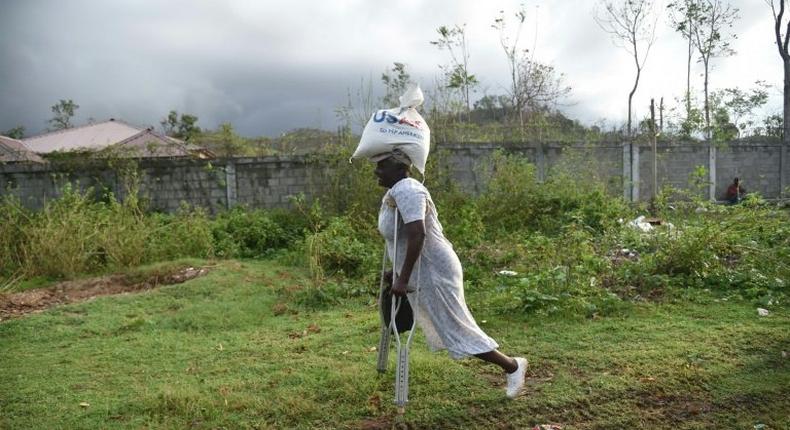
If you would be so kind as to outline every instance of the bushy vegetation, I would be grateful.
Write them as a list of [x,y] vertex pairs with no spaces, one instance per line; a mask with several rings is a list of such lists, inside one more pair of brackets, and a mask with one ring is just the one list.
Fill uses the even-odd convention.
[[[486,190],[476,197],[461,193],[438,164],[439,153],[432,159],[426,184],[434,197],[446,235],[455,246],[464,265],[470,306],[502,312],[568,313],[587,317],[615,312],[631,301],[671,299],[677,297],[744,297],[767,308],[786,301],[787,281],[790,277],[790,224],[787,212],[753,197],[738,206],[720,206],[698,199],[671,203],[659,197],[652,210],[663,222],[651,232],[642,232],[628,223],[647,209],[627,205],[613,190],[583,169],[555,169],[544,182],[538,181],[535,168],[522,157],[498,153],[491,159]],[[320,200],[308,203],[302,198],[295,199],[292,211],[273,211],[238,208],[212,216],[199,209],[185,207],[173,214],[146,213],[134,197],[120,203],[111,195],[99,202],[68,186],[60,199],[49,202],[43,210],[31,213],[10,197],[4,200],[0,209],[0,271],[6,285],[30,277],[68,278],[183,257],[216,258],[252,258],[276,256],[310,269],[314,282],[301,299],[306,303],[324,304],[348,295],[375,295],[383,248],[375,224],[382,189],[376,187],[370,163],[347,164],[348,153],[340,151],[321,160],[336,174],[328,178],[327,191]],[[674,193],[664,190],[663,197]]]

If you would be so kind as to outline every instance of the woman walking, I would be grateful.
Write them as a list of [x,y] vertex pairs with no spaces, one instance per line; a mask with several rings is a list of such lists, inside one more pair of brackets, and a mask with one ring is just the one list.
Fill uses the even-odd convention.
[[[429,192],[422,184],[409,176],[411,162],[406,154],[398,149],[371,158],[377,165],[375,171],[379,185],[389,189],[383,198],[378,220],[378,227],[387,244],[387,252],[391,261],[396,262],[394,274],[384,274],[392,283],[391,293],[396,296],[420,294],[414,314],[417,324],[422,328],[429,346],[433,350],[446,349],[452,358],[457,359],[473,356],[500,367],[507,375],[506,395],[510,398],[516,398],[523,389],[528,361],[523,357],[512,358],[498,351],[498,344],[481,330],[467,308],[464,297],[462,268],[451,244],[445,237]],[[396,210],[398,218],[397,235],[395,229]],[[418,276],[415,276],[415,268],[419,259]],[[419,282],[420,288],[418,293],[412,293]]]

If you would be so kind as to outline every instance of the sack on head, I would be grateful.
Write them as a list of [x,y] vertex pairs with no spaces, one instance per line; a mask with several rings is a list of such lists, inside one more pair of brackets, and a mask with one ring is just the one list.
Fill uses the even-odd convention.
[[430,141],[430,130],[423,118],[417,111],[416,107],[422,104],[425,99],[419,86],[412,86],[400,98],[400,107],[391,109],[384,109],[374,112],[363,131],[359,145],[351,158],[369,158],[382,154],[391,152],[397,148],[404,152],[423,176],[429,151]]

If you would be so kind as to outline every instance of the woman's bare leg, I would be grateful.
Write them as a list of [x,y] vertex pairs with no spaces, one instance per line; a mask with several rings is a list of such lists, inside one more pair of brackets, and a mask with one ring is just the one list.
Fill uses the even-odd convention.
[[511,373],[515,372],[518,368],[518,364],[516,360],[502,353],[497,350],[493,350],[488,352],[474,355],[478,358],[490,363],[495,364],[499,366],[507,373]]

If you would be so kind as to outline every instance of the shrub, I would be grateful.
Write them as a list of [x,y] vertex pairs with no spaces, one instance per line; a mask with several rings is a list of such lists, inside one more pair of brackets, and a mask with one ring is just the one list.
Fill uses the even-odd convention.
[[253,210],[237,207],[217,216],[211,223],[211,227],[215,254],[220,257],[238,257],[245,258],[266,256],[274,250],[287,246],[292,242],[293,238],[285,228],[271,217],[265,210]]
[[92,202],[89,197],[91,190],[82,193],[68,185],[64,189],[61,198],[47,202],[42,211],[36,215],[30,224],[25,238],[27,242],[23,244],[26,256],[24,267],[25,272],[31,275],[43,275],[57,278],[74,276],[78,274],[96,272],[103,268],[106,264],[105,256],[99,245],[98,236],[100,226],[107,225],[109,214],[105,205]]
[[309,263],[311,272],[316,279],[321,279],[326,275],[343,275],[355,277],[359,277],[366,273],[375,270],[376,251],[374,245],[360,238],[362,236],[348,217],[335,217],[330,219],[326,227],[322,230],[306,237],[305,242],[306,249],[309,256]]
[[144,214],[136,205],[136,200],[128,200],[122,203],[117,201],[111,194],[108,199],[108,203],[103,206],[102,210],[106,210],[108,216],[103,219],[104,225],[97,225],[97,241],[98,248],[102,254],[102,259],[106,267],[116,269],[136,266],[149,261],[146,254],[147,243],[152,239],[150,235],[151,228],[150,223]]
[[24,244],[27,243],[26,234],[29,225],[31,221],[32,214],[21,205],[18,199],[11,195],[6,195],[0,202],[0,277],[10,277],[13,275],[19,275],[23,268],[26,257]]
[[146,253],[148,261],[162,261],[186,257],[207,258],[213,256],[213,239],[210,220],[204,210],[200,208],[191,209],[187,205],[183,204],[175,214],[152,214],[151,219],[152,230],[151,234],[152,240],[148,242]]
[[542,183],[538,182],[534,166],[521,156],[496,153],[492,159],[492,170],[485,190],[479,200],[483,220],[490,233],[495,236],[509,235],[524,229],[536,230],[555,235],[568,223],[580,223],[591,228],[594,233],[601,234],[616,226],[618,218],[631,213],[626,204],[621,198],[608,195],[604,184],[595,181],[591,178],[577,178],[562,171],[557,171]]

